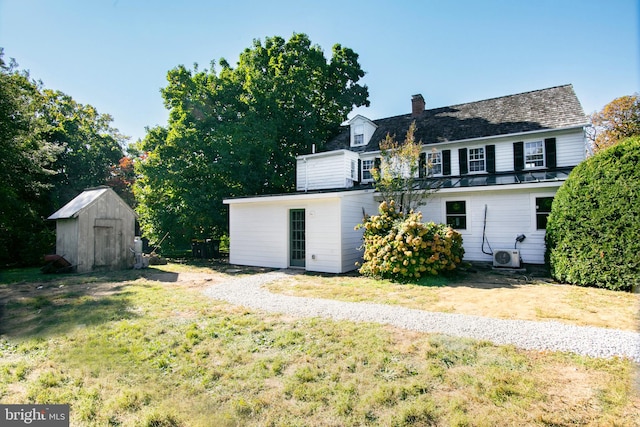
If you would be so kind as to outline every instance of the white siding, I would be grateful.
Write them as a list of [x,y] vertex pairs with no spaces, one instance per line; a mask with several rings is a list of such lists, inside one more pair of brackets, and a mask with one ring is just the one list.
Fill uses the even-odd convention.
[[310,271],[337,273],[341,272],[340,219],[340,210],[341,198],[333,198],[331,199],[313,200],[307,202],[306,213],[306,269]]
[[229,208],[230,228],[230,263],[242,265],[271,267],[276,268],[288,268],[288,208],[275,203],[253,203],[251,204],[232,204]]
[[355,225],[361,222],[363,208],[368,214],[375,213],[376,208],[371,192],[338,192],[318,195],[313,194],[269,197],[243,200],[227,201],[230,206],[230,263],[235,264],[279,268],[287,268],[289,264],[289,210],[294,209],[305,209],[306,245],[305,269],[311,271],[334,273],[342,273],[356,268],[355,262],[361,259],[361,253],[357,249],[361,244],[362,230],[354,231]]
[[326,189],[350,188],[353,184],[351,177],[351,161],[356,161],[356,176],[357,174],[357,168],[358,154],[347,150],[340,150],[334,152],[314,154],[305,156],[300,156],[297,158],[296,181],[296,191],[309,191]]
[[506,172],[514,170],[514,154],[513,145],[514,139],[506,142],[500,143],[496,143],[495,160],[496,172]]
[[575,133],[562,135],[557,137],[556,145],[557,165],[558,167],[575,166],[585,159],[586,150],[585,143],[584,133]]
[[[485,147],[489,145],[495,145],[495,160],[496,172],[509,172],[514,170],[514,161],[513,142],[526,142],[540,140],[547,138],[556,138],[556,145],[557,167],[575,166],[585,158],[585,145],[584,132],[580,129],[575,130],[551,132],[537,132],[521,135],[512,135],[503,137],[480,140],[434,144],[423,147],[423,152],[430,153],[434,147],[437,151],[450,150],[451,154],[451,176],[460,176],[459,161],[459,149]],[[353,184],[350,178],[351,166],[351,160],[358,160],[358,154],[347,150],[337,150],[339,151],[321,153],[304,156],[299,156],[297,160],[296,187],[297,191],[309,191],[323,189],[349,188]],[[368,152],[361,155],[361,159],[374,159],[379,153]]]
[[471,148],[484,147],[488,145],[495,145],[495,160],[496,172],[509,172],[514,170],[514,161],[513,142],[542,141],[546,138],[556,138],[556,145],[557,167],[575,166],[585,159],[585,141],[583,129],[576,130],[551,132],[538,132],[522,135],[513,135],[502,137],[479,140],[437,144],[425,146],[422,151],[429,153],[433,147],[439,151],[446,150],[451,150],[451,175],[456,176],[460,174],[459,163],[459,148]]
[[367,215],[377,215],[378,203],[374,201],[372,194],[368,193],[343,198],[341,207],[342,221],[342,265],[341,269],[343,272],[352,270],[357,268],[356,263],[362,261],[362,249],[361,251],[363,230],[355,230],[354,227],[363,221],[363,212]]
[[482,248],[486,205],[486,231],[485,252],[489,252],[499,249],[510,249],[514,247],[516,237],[521,234],[526,235],[526,239],[521,243],[517,243],[517,247],[520,251],[524,263],[543,264],[545,251],[544,240],[545,230],[536,230],[535,198],[553,196],[557,190],[558,183],[547,187],[528,187],[497,190],[475,191],[449,191],[443,190],[432,196],[420,210],[423,214],[423,221],[446,222],[446,201],[459,201],[464,200],[466,204],[467,230],[459,230],[463,237],[463,244],[465,251],[464,259],[470,261],[492,261],[492,255],[483,253]]

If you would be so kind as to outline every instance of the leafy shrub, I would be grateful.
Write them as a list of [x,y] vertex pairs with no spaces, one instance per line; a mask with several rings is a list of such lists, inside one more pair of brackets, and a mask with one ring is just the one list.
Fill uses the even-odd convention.
[[584,286],[593,286],[628,291],[640,284],[640,236],[638,231],[640,220],[640,137],[632,137],[588,159],[577,166],[556,194],[548,220],[546,233],[547,255],[553,277],[561,281]]
[[364,262],[359,270],[362,274],[373,277],[386,278],[402,281],[417,279],[427,274],[437,275],[442,272],[454,270],[461,261],[464,253],[461,234],[444,224],[422,223],[422,214],[411,212],[406,215],[397,211],[394,201],[388,203],[382,202],[379,207],[379,215],[369,217],[359,226],[364,228]]

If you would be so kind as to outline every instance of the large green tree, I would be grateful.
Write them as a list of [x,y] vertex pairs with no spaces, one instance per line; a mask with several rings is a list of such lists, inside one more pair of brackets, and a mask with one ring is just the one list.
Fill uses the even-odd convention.
[[41,114],[43,99],[40,89],[40,84],[31,79],[28,73],[17,69],[17,64],[13,59],[7,65],[0,48],[0,264],[6,264],[18,260],[31,258],[30,251],[36,252],[51,243],[51,235],[43,224],[42,215],[47,206],[46,200],[50,185],[50,179],[55,174],[53,163],[60,150],[57,146],[48,142],[42,135],[48,126]]
[[46,89],[41,92],[44,102],[41,110],[43,119],[48,125],[42,136],[50,143],[55,144],[60,151],[54,164],[56,172],[51,181],[52,187],[51,197],[53,206],[58,207],[67,202],[85,189],[107,183],[113,166],[118,164],[123,155],[123,147],[127,138],[120,134],[117,129],[111,127],[112,117],[107,114],[101,114],[92,106],[78,103],[70,96],[58,91]]
[[44,89],[42,83],[32,79],[28,72],[18,69],[17,63],[12,59],[7,65],[0,47],[0,265],[20,263],[34,264],[45,253],[53,250],[54,234],[46,219],[51,213],[86,188],[107,183],[112,167],[123,156],[122,145],[126,139],[110,126],[111,116],[98,114],[93,107],[76,103],[71,97],[60,92]]
[[357,83],[364,75],[354,51],[336,44],[328,61],[319,45],[313,45],[306,34],[295,34],[287,41],[280,37],[268,37],[263,43],[258,39],[240,55],[237,65],[233,68],[224,58],[219,61],[219,72],[212,62],[211,70],[199,71],[196,65],[192,71],[180,65],[167,73],[168,84],[162,91],[165,104],[170,113],[167,127],[149,129],[139,148],[147,154],[136,164],[141,177],[135,187],[141,224],[149,237],[159,239],[168,231],[174,244],[186,243],[190,238],[210,235],[219,236],[227,231],[227,215],[221,200],[227,197],[284,192],[294,190],[295,155],[311,152],[312,144],[319,146],[337,133],[340,125],[354,106],[368,105],[368,89]]

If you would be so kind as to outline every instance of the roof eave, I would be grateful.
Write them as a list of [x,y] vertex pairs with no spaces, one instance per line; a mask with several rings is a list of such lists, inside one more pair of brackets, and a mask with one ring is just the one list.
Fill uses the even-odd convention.
[[[423,143],[423,146],[444,145],[462,143],[471,143],[483,140],[491,140],[503,138],[508,138],[533,135],[541,133],[560,132],[569,131],[567,130],[583,129],[592,125],[589,123],[585,123],[559,128],[540,129],[538,130],[514,133],[488,136],[463,139],[459,140],[446,141],[426,143]],[[365,154],[375,154],[380,152],[380,150],[374,150],[365,152]]]

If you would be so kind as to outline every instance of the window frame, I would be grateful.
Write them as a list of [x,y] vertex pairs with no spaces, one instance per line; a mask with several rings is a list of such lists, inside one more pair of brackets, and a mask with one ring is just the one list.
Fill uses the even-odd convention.
[[[545,168],[546,166],[546,157],[545,140],[534,140],[532,141],[524,141],[523,146],[523,154],[524,170],[529,170]],[[533,154],[528,154],[528,146],[531,144],[539,144],[541,149],[541,153]],[[539,156],[542,155],[542,160],[536,159],[528,160],[534,156]],[[541,161],[541,165],[531,164],[538,161]]]
[[[363,182],[367,182],[372,181],[374,180],[373,176],[371,172],[375,167],[375,159],[363,159],[362,162],[361,178]],[[368,178],[365,177],[365,173],[366,173],[370,174]],[[369,167],[366,166],[368,165]]]
[[[443,168],[442,151],[435,151],[433,152],[428,152],[426,157],[427,165],[427,176],[443,176]],[[435,166],[439,166],[439,172],[434,172]],[[438,161],[433,161],[434,156]]]
[[[465,199],[452,198],[443,200],[444,222],[449,226],[460,232],[470,232],[469,209],[469,200]],[[448,208],[450,203],[463,203],[464,213],[450,213]],[[464,218],[464,228],[457,228],[450,224],[449,217],[460,217]]]
[[[484,145],[480,147],[471,147],[467,149],[467,166],[468,174],[486,173],[487,168],[486,165],[486,149]],[[479,162],[482,162],[482,170],[472,170],[472,166],[473,162]],[[472,158],[472,151],[479,150],[482,154],[482,158],[478,159]]]
[[[551,207],[548,211],[539,211],[538,209],[539,205],[538,200],[541,199],[552,199],[552,204],[555,194],[545,193],[541,193],[539,194],[532,194],[532,203],[533,207],[532,212],[533,215],[532,224],[535,224],[535,231],[541,231],[546,232],[547,219],[551,211]],[[544,214],[544,228],[539,228],[539,219]]]
[[363,123],[359,123],[361,124],[355,124],[353,127],[353,137],[352,146],[361,146],[365,145],[365,127]]

